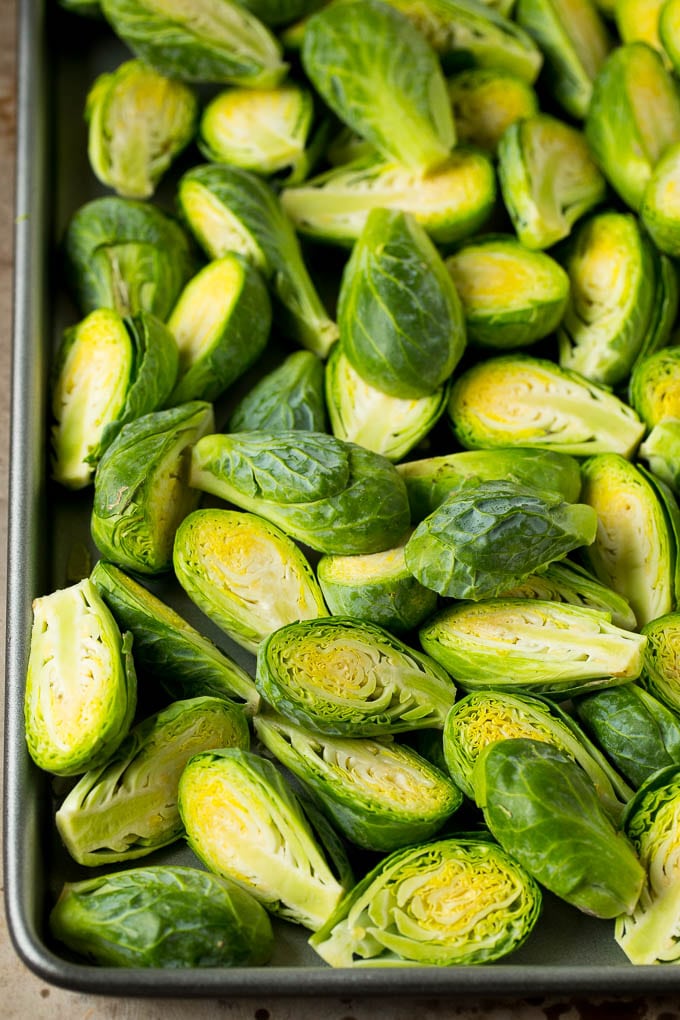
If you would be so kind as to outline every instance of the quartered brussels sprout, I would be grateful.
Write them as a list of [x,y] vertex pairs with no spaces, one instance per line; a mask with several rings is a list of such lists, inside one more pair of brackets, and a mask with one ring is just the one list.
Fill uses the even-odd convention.
[[271,308],[268,292],[259,271],[238,254],[232,253],[207,263],[185,286],[167,321],[168,327],[176,340],[179,351],[178,379],[168,403],[178,404],[193,400],[213,401],[232,385],[260,357],[268,341],[271,323]]
[[462,794],[449,778],[407,746],[365,738],[342,738],[311,732],[276,715],[264,714],[255,719],[256,733],[266,748],[309,789],[320,807],[338,829],[357,846],[387,852],[433,836],[462,803]]
[[680,256],[680,203],[677,194],[680,177],[680,138],[666,149],[653,167],[642,196],[639,212],[642,222],[659,250],[673,257]]
[[638,454],[641,459],[646,460],[653,475],[669,486],[677,498],[680,498],[680,418],[668,418],[661,421],[653,427],[639,449]]
[[614,451],[625,457],[632,456],[645,431],[644,425],[631,408],[606,388],[591,382],[579,373],[562,368],[551,361],[519,354],[488,358],[472,366],[453,383],[448,410],[455,434],[462,446],[473,449],[519,446],[524,447],[555,448],[565,453],[580,456]]
[[591,100],[594,79],[610,50],[612,44],[606,23],[592,0],[518,0],[514,13],[517,22],[535,41],[546,58],[546,80],[548,89],[563,109],[572,117],[584,118]]
[[310,351],[300,350],[287,355],[279,365],[263,376],[239,401],[232,411],[228,425],[230,432],[260,430],[266,430],[272,432],[299,429],[322,432],[327,431],[327,414],[324,389],[324,365],[320,358]]
[[205,696],[221,697],[242,705],[247,714],[252,715],[257,711],[260,699],[251,677],[243,668],[193,627],[169,606],[113,564],[98,560],[89,576],[123,630],[131,631],[134,639],[135,662],[153,675],[174,700]]
[[422,176],[395,162],[386,162],[377,157],[363,157],[345,165],[334,167],[298,185],[285,187],[280,195],[283,208],[300,234],[350,247],[360,235],[369,211],[374,208],[402,210],[413,215],[435,242],[442,243],[457,241],[472,234],[486,222],[494,208],[496,199],[496,182],[493,164],[487,154],[478,149],[461,146],[455,148],[448,160],[434,171]]
[[278,302],[274,318],[304,347],[323,357],[327,355],[338,334],[336,324],[330,319],[306,267],[296,234],[277,197],[266,182],[256,175],[238,167],[220,164],[197,166],[186,172],[180,180],[178,198],[183,215],[200,244],[211,258],[219,259],[231,252],[240,253],[262,272]]
[[680,418],[680,346],[669,346],[656,351],[637,362],[631,374],[629,390],[630,402],[640,417],[650,429],[667,419]]
[[26,742],[31,757],[39,767],[60,776],[76,775],[101,764],[112,754],[128,733],[136,708],[136,676],[131,652],[132,640],[130,633],[122,635],[113,616],[88,578],[79,583],[35,599],[24,698]]
[[339,617],[294,623],[273,632],[258,649],[256,684],[264,699],[293,722],[321,733],[340,736],[375,736],[430,727],[442,728],[447,713],[455,699],[455,687],[447,673],[430,657],[410,647],[382,628],[368,622]]
[[630,842],[618,831],[599,800],[594,784],[583,768],[564,751],[549,743],[528,738],[515,738],[493,742],[480,754],[473,772],[475,798],[492,833],[504,849],[539,882],[556,895],[585,913],[600,918],[614,918],[633,911],[644,882],[644,871]]
[[53,376],[51,405],[54,421],[51,432],[53,478],[68,488],[77,489],[87,486],[92,480],[98,460],[123,425],[164,405],[174,385],[179,364],[177,345],[172,335],[162,322],[150,314],[142,312],[123,318],[114,309],[102,308],[92,312],[76,325],[65,329],[56,357]]
[[407,568],[404,555],[405,537],[401,544],[383,552],[361,555],[346,555],[322,556],[317,563],[317,576],[327,605],[333,615],[370,621],[396,634],[407,632],[422,623],[435,609],[438,601],[436,592],[422,585]]
[[445,162],[455,142],[455,129],[442,69],[436,54],[422,33],[401,13],[379,0],[345,0],[340,4],[327,5],[309,19],[305,27],[301,55],[304,70],[318,93],[341,121],[372,143],[383,155],[417,173],[425,173]]
[[103,307],[115,309],[123,317],[141,311],[151,312],[163,320],[167,318],[182,288],[194,271],[195,263],[189,237],[181,225],[159,208],[149,203],[115,196],[94,199],[80,207],[69,220],[64,237],[63,249],[70,286],[83,315]]
[[137,199],[149,198],[153,195],[160,180],[175,158],[191,141],[195,133],[198,108],[197,97],[192,89],[178,80],[167,77],[141,61],[131,60],[122,64],[113,71],[99,75],[88,93],[85,112],[88,123],[88,153],[91,166],[98,179],[122,196]]
[[55,938],[86,958],[106,966],[179,968],[261,965],[269,961],[273,948],[273,933],[268,914],[256,900],[233,883],[197,868],[159,865],[131,869],[65,885],[50,917],[50,929]]
[[548,114],[540,113],[510,124],[500,141],[498,151],[498,172],[503,200],[520,242],[530,249],[545,249],[568,236],[574,223],[587,212],[602,201],[606,194],[606,183],[592,157],[586,138],[580,130]]
[[585,562],[601,581],[628,599],[640,626],[674,609],[676,604],[676,564],[677,552],[673,530],[657,488],[643,471],[619,455],[602,454],[586,461],[582,467],[583,482],[582,499],[594,509],[598,516],[598,533],[592,545],[583,552]]
[[189,450],[199,438],[214,427],[213,405],[202,401],[194,401],[169,409],[149,413],[124,426],[99,461],[95,478],[91,530],[93,540],[103,557],[122,567],[144,574],[154,574],[170,569],[175,531],[183,518],[197,506],[201,494],[189,484]]
[[497,67],[472,67],[458,72],[447,79],[447,87],[459,142],[478,146],[495,157],[502,134],[515,121],[536,114],[538,110],[538,98],[532,85],[520,76]]
[[70,855],[83,866],[97,866],[139,858],[178,839],[183,831],[177,803],[177,790],[181,772],[191,756],[205,750],[233,746],[248,750],[250,743],[248,724],[241,708],[220,698],[200,697],[174,703],[137,724],[110,759],[101,767],[87,771],[68,794],[56,813],[57,829]]
[[210,870],[232,880],[251,894],[271,912],[314,930],[321,926],[337,904],[344,891],[312,829],[299,800],[272,762],[251,752],[227,747],[197,754],[186,765],[179,783],[179,807],[190,847]]
[[666,149],[680,139],[680,93],[659,52],[643,42],[633,42],[614,48],[596,77],[590,106],[585,121],[585,134],[594,157],[610,184],[627,205],[638,211],[653,169]]
[[299,430],[276,432],[256,431],[207,436],[193,447],[191,484],[201,491],[209,492],[243,509],[259,515],[281,528],[295,539],[320,552],[348,554],[378,552],[392,547],[400,541],[409,525],[410,516],[405,486],[394,465],[381,455],[326,434]]
[[653,619],[642,628],[641,633],[648,639],[645,652],[642,682],[649,692],[660,700],[675,712],[680,712],[680,669],[678,665],[680,661],[680,612],[674,611]]
[[580,606],[514,598],[498,598],[478,602],[454,603],[439,611],[419,629],[421,646],[430,657],[440,663],[466,691],[488,687],[565,696],[600,687],[607,687],[635,679],[641,674],[647,637],[619,628],[610,623],[607,614]]
[[176,530],[173,559],[177,579],[192,600],[215,624],[238,644],[255,653],[261,641],[273,630],[295,620],[315,618],[327,614],[322,594],[311,567],[302,552],[283,531],[254,514],[220,509],[199,509],[188,515]]
[[542,491],[534,486],[511,480],[480,481],[472,477],[417,526],[405,545],[404,554],[407,567],[423,585],[451,598],[478,600],[499,595],[534,572],[544,570],[551,562],[564,558],[572,549],[591,544],[596,535],[597,515],[591,507],[581,503],[569,503],[556,493]]
[[463,304],[467,335],[470,341],[492,348],[504,349],[530,345],[552,333],[560,323],[565,310],[569,293],[569,279],[560,265],[545,253],[527,248],[510,235],[490,235],[466,242],[444,260]]
[[449,379],[464,351],[466,338],[463,311],[456,288],[436,247],[413,215],[395,210],[373,209],[369,213],[343,272],[338,300],[338,323],[342,350],[356,372],[371,385],[392,396],[407,399],[429,396]]
[[243,5],[229,0],[194,0],[189,4],[171,0],[101,0],[103,13],[114,31],[137,56],[170,77],[186,81],[240,84],[262,87],[269,87],[278,83],[286,73],[287,65],[283,62],[281,45],[267,27]]
[[538,919],[542,900],[539,886],[521,866],[491,839],[461,836],[433,841],[396,851],[381,861],[344,897],[325,925],[308,942],[325,961],[334,967],[411,965],[447,966],[486,963],[508,955],[526,940]]

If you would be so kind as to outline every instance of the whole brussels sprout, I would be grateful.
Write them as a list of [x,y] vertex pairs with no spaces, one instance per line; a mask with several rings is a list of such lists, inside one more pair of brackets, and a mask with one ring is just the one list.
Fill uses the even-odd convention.
[[261,430],[272,432],[299,429],[322,432],[327,431],[327,413],[324,394],[324,364],[320,358],[310,351],[300,350],[287,355],[279,365],[263,376],[238,402],[232,411],[229,419],[228,428],[230,432]]
[[478,146],[493,156],[497,154],[499,142],[506,129],[514,122],[538,112],[538,97],[532,85],[524,78],[510,71],[495,67],[474,67],[462,70],[447,79],[447,89],[454,116],[457,138],[460,143]]

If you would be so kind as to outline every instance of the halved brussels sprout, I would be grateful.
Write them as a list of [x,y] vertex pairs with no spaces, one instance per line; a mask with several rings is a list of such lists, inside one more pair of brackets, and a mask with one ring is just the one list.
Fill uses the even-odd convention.
[[647,689],[675,712],[680,712],[680,612],[674,611],[651,620],[640,630],[647,640],[645,652],[642,682]]
[[498,67],[477,67],[461,71],[447,79],[447,87],[459,142],[478,146],[492,155],[496,155],[501,137],[509,125],[522,118],[538,113],[538,98],[534,89],[524,78]]
[[680,139],[680,93],[659,52],[643,42],[633,42],[614,48],[595,79],[592,98],[585,122],[585,134],[594,157],[608,181],[624,202],[634,210],[639,210],[644,192],[654,167],[667,148]]
[[270,87],[278,83],[285,74],[288,66],[282,60],[281,45],[268,28],[243,5],[229,0],[192,0],[191,4],[180,0],[101,0],[103,13],[115,32],[136,55],[168,76],[186,81],[244,84],[259,87]]
[[410,748],[396,743],[368,739],[325,736],[304,729],[279,716],[264,713],[254,720],[257,735],[270,752],[310,790],[320,807],[340,831],[356,845],[369,849],[387,852],[433,836],[462,803],[462,794],[449,778]]
[[249,716],[258,710],[260,699],[252,679],[242,667],[196,630],[169,606],[113,564],[98,560],[89,577],[113,613],[121,628],[133,634],[135,662],[154,675],[174,700],[205,696],[221,697],[239,703]]
[[280,195],[283,208],[301,234],[350,247],[359,236],[369,213],[372,208],[395,209],[411,213],[436,243],[453,242],[473,234],[486,222],[494,207],[496,199],[496,178],[489,156],[476,148],[456,147],[447,161],[436,170],[423,177],[396,163],[384,162],[376,156],[363,157],[351,163],[333,168],[298,185],[285,187]]
[[473,773],[475,798],[492,833],[504,849],[538,881],[556,895],[585,913],[600,918],[614,918],[633,911],[644,882],[644,871],[630,842],[616,828],[599,800],[594,784],[583,768],[566,753],[552,744],[528,738],[515,738],[493,742],[481,752]]
[[325,925],[308,942],[327,963],[334,967],[416,965],[447,966],[486,963],[508,955],[525,941],[538,919],[542,902],[540,888],[526,871],[495,842],[483,838],[462,836],[434,841],[395,851],[383,860],[343,898]]
[[574,223],[583,215],[603,200],[606,193],[606,183],[593,159],[585,137],[580,130],[548,114],[539,113],[510,125],[499,142],[498,155],[498,173],[503,200],[520,242],[530,249],[543,249],[568,236]]
[[112,614],[88,578],[79,583],[35,599],[24,698],[26,739],[29,753],[39,767],[60,776],[77,775],[104,762],[116,749],[128,733],[136,708],[136,676],[131,652],[132,638],[129,633],[122,635]]
[[578,226],[560,257],[569,277],[569,301],[558,333],[560,365],[575,370],[594,382],[613,387],[625,381],[645,341],[652,317],[656,296],[654,284],[657,266],[652,246],[634,214],[606,211],[595,215]]
[[268,519],[299,541],[320,552],[348,554],[376,552],[390,548],[400,541],[409,525],[410,515],[405,485],[393,464],[381,455],[326,434],[301,430],[275,432],[256,431],[208,436],[198,442],[192,452],[191,485]]
[[430,396],[449,379],[464,351],[466,339],[463,311],[456,288],[436,247],[413,215],[396,210],[373,209],[368,214],[362,231],[343,270],[338,301],[338,321],[342,350],[354,369],[366,382],[392,396],[408,399]]
[[92,480],[98,460],[123,425],[164,405],[175,383],[179,359],[176,341],[163,323],[148,313],[141,312],[123,319],[114,309],[102,308],[91,313],[76,325],[65,330],[56,357],[53,376],[51,405],[54,421],[51,431],[53,477],[65,487],[77,489],[87,486]]
[[271,956],[274,940],[271,923],[265,910],[254,898],[233,883],[198,868],[159,865],[131,869],[78,882],[65,884],[49,919],[50,929],[54,937],[88,959],[107,966],[176,968],[243,966],[265,964]]
[[151,412],[124,426],[99,461],[95,478],[91,528],[92,538],[103,557],[122,567],[144,574],[154,574],[171,569],[174,535],[180,521],[197,506],[201,494],[189,485],[189,451],[199,438],[214,427],[213,406],[207,402],[195,401],[162,411]]
[[675,569],[677,553],[672,528],[656,490],[640,469],[618,454],[603,454],[587,460],[582,467],[583,482],[582,499],[597,512],[599,524],[596,540],[583,553],[585,562],[601,581],[628,599],[640,626],[675,608],[677,598]]
[[123,196],[138,199],[151,198],[158,183],[175,158],[192,140],[196,126],[198,102],[194,91],[182,82],[167,77],[139,60],[130,60],[122,64],[112,72],[99,75],[88,93],[85,114],[88,125],[88,155],[93,171],[99,180]]
[[258,649],[256,684],[264,699],[293,722],[321,733],[340,736],[375,736],[430,727],[441,728],[455,697],[455,687],[450,677],[432,658],[410,647],[382,628],[368,622],[339,617],[294,623],[273,632]]
[[641,198],[640,215],[642,221],[657,248],[668,255],[675,257],[680,256],[680,202],[678,198],[678,186],[680,182],[680,140],[668,146],[653,167]]
[[658,50],[665,56],[665,51],[661,42],[659,32],[659,17],[666,0],[615,0],[613,11],[617,30],[623,43],[644,42]]
[[79,208],[70,219],[64,235],[63,248],[68,279],[76,301],[83,315],[103,307],[112,308],[124,316],[148,310],[164,321],[171,310],[182,288],[194,271],[195,261],[189,237],[181,225],[158,207],[146,202],[114,196],[93,199]]
[[324,391],[324,365],[320,358],[310,351],[300,350],[287,355],[279,365],[263,376],[240,400],[231,413],[228,426],[230,432],[257,430],[266,430],[272,432],[299,429],[322,432],[327,431],[327,414]]
[[179,349],[179,368],[177,382],[168,400],[171,405],[194,400],[214,401],[260,357],[268,341],[271,323],[271,307],[267,289],[259,272],[239,254],[231,253],[207,263],[185,286],[167,321]]
[[611,625],[607,614],[580,606],[514,598],[499,598],[473,603],[455,603],[441,610],[427,621],[419,631],[420,642],[426,653],[442,665],[465,691],[488,687],[568,697],[586,690],[611,686],[635,679],[641,674],[647,637]]
[[344,892],[315,836],[299,800],[272,762],[250,752],[235,747],[198,753],[186,765],[179,783],[179,807],[190,847],[209,869],[233,881],[250,893],[270,911],[314,930],[323,924]]
[[644,425],[631,408],[607,389],[589,381],[579,373],[563,368],[548,360],[516,354],[486,359],[471,367],[453,383],[448,410],[455,434],[462,446],[474,449],[516,446],[527,447],[551,447],[572,455],[606,452],[616,452],[626,457],[632,456],[645,431]]
[[446,266],[455,284],[463,305],[468,340],[488,347],[503,349],[529,345],[553,332],[560,323],[565,310],[569,293],[569,279],[560,265],[545,253],[527,248],[510,235],[489,235],[465,243],[445,259]]
[[215,624],[238,644],[254,653],[263,639],[276,628],[300,619],[309,619],[327,615],[322,594],[311,567],[302,552],[283,531],[254,514],[220,509],[201,509],[189,514],[178,527],[175,538],[173,560],[177,579],[192,600]]
[[455,142],[455,129],[443,73],[436,54],[424,36],[404,15],[378,0],[345,0],[340,4],[327,5],[309,19],[305,27],[301,55],[304,70],[321,97],[342,121],[369,141],[388,159],[392,159],[415,173],[428,173],[446,160]]
[[552,561],[564,558],[572,549],[592,543],[597,527],[597,514],[588,505],[565,502],[559,494],[542,491],[533,486],[511,480],[480,481],[471,477],[417,526],[405,545],[404,555],[407,568],[424,585],[449,598],[479,600],[499,595],[534,572],[544,570]]
[[680,418],[665,418],[653,427],[639,449],[639,457],[647,461],[654,476],[667,484],[680,499]]
[[680,346],[669,346],[656,351],[641,359],[637,362],[631,374],[629,387],[630,403],[650,430],[665,419],[680,418]]
[[296,234],[278,199],[266,181],[238,167],[222,164],[197,166],[186,172],[180,180],[178,198],[181,210],[197,240],[212,259],[220,259],[231,251],[241,254],[262,272],[278,302],[275,317],[297,342],[322,357],[327,355],[338,334],[336,324],[330,319],[306,267]]
[[71,857],[84,866],[96,866],[140,858],[178,839],[184,832],[177,804],[177,791],[180,775],[190,757],[204,750],[233,746],[249,750],[250,738],[246,717],[239,707],[220,698],[200,697],[175,702],[136,725],[111,758],[101,767],[89,770],[69,792],[56,813],[57,829]]
[[438,601],[436,592],[423,586],[407,568],[404,555],[405,537],[401,544],[385,551],[371,554],[322,556],[317,563],[317,577],[327,605],[333,615],[370,621],[395,634],[407,632],[422,623],[435,609]]

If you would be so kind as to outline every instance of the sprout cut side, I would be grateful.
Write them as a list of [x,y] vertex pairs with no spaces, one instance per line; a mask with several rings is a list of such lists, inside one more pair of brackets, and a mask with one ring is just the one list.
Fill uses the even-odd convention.
[[497,67],[479,68],[462,70],[447,79],[447,88],[454,116],[457,136],[460,143],[479,147],[493,156],[497,154],[499,142],[506,129],[514,122],[538,113],[538,98],[532,85],[517,75]]

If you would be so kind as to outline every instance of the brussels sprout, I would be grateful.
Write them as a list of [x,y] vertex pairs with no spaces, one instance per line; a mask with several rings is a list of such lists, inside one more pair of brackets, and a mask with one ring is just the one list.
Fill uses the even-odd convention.
[[72,290],[83,315],[102,307],[112,308],[123,316],[142,311],[151,312],[163,320],[167,318],[182,288],[194,270],[194,258],[188,235],[180,224],[157,207],[145,202],[113,196],[91,200],[76,211],[67,225],[63,245],[67,273]]
[[644,871],[631,844],[615,827],[601,804],[592,781],[583,768],[566,753],[552,744],[528,738],[515,738],[493,742],[482,751],[473,772],[475,798],[492,833],[504,849],[538,881],[556,895],[585,913],[600,918],[613,918],[633,911],[644,882]]
[[55,938],[80,954],[102,965],[130,967],[213,967],[259,965],[268,962],[273,949],[273,934],[268,914],[256,900],[233,883],[197,868],[174,866],[150,866],[131,869],[74,883],[66,883],[50,916],[50,929]]
[[585,134],[596,162],[613,188],[628,206],[637,211],[654,167],[667,148],[680,139],[680,94],[659,53],[645,43],[633,42],[614,48],[595,79],[592,98],[585,122]]
[[306,730],[278,716],[264,714],[254,720],[257,735],[271,753],[303,782],[339,831],[359,846],[378,851],[390,851],[433,836],[462,803],[462,794],[447,777],[409,747],[378,740],[324,736]]
[[471,367],[453,383],[448,409],[455,435],[464,447],[475,449],[509,447],[514,443],[523,447],[557,447],[560,451],[577,456],[603,452],[617,452],[624,456],[632,455],[644,433],[644,425],[630,407],[605,388],[590,382],[578,373],[560,367],[549,360],[514,354],[487,359]]
[[256,683],[264,699],[293,722],[321,733],[339,736],[375,736],[430,727],[441,728],[455,697],[455,686],[445,671],[431,658],[411,648],[382,628],[368,622],[340,617],[293,623],[272,633],[258,648]]
[[114,309],[102,308],[91,313],[76,325],[65,330],[56,356],[51,401],[54,423],[51,430],[52,458],[52,476],[61,484],[72,489],[82,488],[91,483],[98,460],[123,425],[162,406],[174,386],[178,368],[178,350],[173,336],[160,320],[144,311],[123,319]]
[[530,249],[543,249],[568,236],[574,223],[605,198],[606,190],[605,181],[594,161],[583,133],[574,127],[548,114],[539,113],[510,125],[499,142],[498,155],[498,171],[501,190],[505,205],[520,242]]
[[628,599],[640,626],[674,608],[676,603],[675,578],[676,549],[671,526],[656,490],[640,469],[617,454],[602,454],[586,461],[582,467],[583,482],[582,499],[596,510],[599,520],[597,537],[591,546],[583,552],[585,563],[601,581]]
[[652,695],[658,698],[673,711],[680,712],[680,633],[680,612],[673,611],[650,621],[642,628],[641,633],[648,639],[645,651],[642,682]]
[[680,346],[671,346],[656,351],[638,361],[634,367],[630,379],[629,391],[631,404],[650,430],[665,419],[680,418]]
[[675,258],[680,255],[680,204],[676,194],[680,177],[680,140],[668,146],[653,167],[640,201],[640,217],[656,246],[661,251]]
[[466,691],[492,686],[504,690],[517,690],[563,697],[596,688],[613,686],[638,677],[642,670],[646,637],[614,626],[604,613],[580,606],[526,599],[501,598],[472,603],[455,603],[441,610],[427,621],[419,631],[420,642],[425,652],[442,665]]
[[33,615],[24,699],[26,739],[29,753],[39,767],[60,776],[77,775],[104,762],[115,750],[128,733],[136,708],[136,676],[131,653],[132,639],[129,633],[122,635],[113,616],[87,577],[79,583],[35,599],[33,605]]
[[252,680],[242,667],[196,630],[169,606],[113,564],[98,560],[89,577],[113,613],[121,628],[130,631],[134,637],[135,662],[153,674],[173,699],[182,699],[203,696],[221,697],[241,704],[247,714],[252,715],[258,710],[260,699]]
[[630,916],[618,916],[615,925],[615,939],[630,961],[637,965],[678,963],[678,903],[677,862],[680,812],[680,770],[676,764],[652,775],[638,792],[628,808],[625,824],[626,833],[636,849],[647,876],[646,882],[636,905]]
[[479,150],[461,146],[455,149],[447,162],[423,178],[396,163],[385,162],[376,157],[361,158],[349,164],[333,168],[299,185],[284,188],[281,194],[282,206],[300,233],[318,239],[349,246],[359,237],[369,212],[373,208],[398,209],[413,215],[436,243],[453,242],[473,234],[486,222],[495,205],[496,185],[494,169],[489,157]]
[[214,427],[213,409],[210,403],[194,401],[167,410],[152,412],[124,426],[99,462],[95,477],[91,530],[93,540],[103,557],[122,567],[144,574],[154,574],[170,569],[175,531],[180,522],[198,503],[201,494],[189,485],[189,450],[199,437]]
[[463,304],[468,340],[488,347],[503,349],[529,345],[553,332],[560,323],[565,310],[569,293],[569,279],[560,265],[545,253],[527,248],[510,235],[493,235],[469,241],[444,260]]
[[661,9],[665,5],[665,0],[615,0],[613,7],[613,12],[617,29],[623,43],[644,42],[666,55],[659,36],[659,17]]
[[178,527],[175,538],[173,560],[177,579],[192,600],[215,624],[238,644],[254,653],[261,641],[273,630],[295,620],[315,618],[327,614],[322,594],[311,567],[302,552],[283,531],[254,514],[220,509],[202,509],[189,514]]
[[639,457],[647,461],[653,474],[667,484],[678,498],[680,495],[680,418],[666,418],[652,428],[644,443],[639,448]]
[[283,314],[282,324],[301,345],[324,358],[337,338],[337,326],[329,317],[309,275],[296,234],[277,197],[264,180],[238,167],[223,165],[201,165],[188,170],[179,181],[179,204],[191,229],[206,252],[213,259],[222,257],[231,251],[241,254],[262,272],[279,304],[276,315]]
[[325,925],[308,941],[318,954],[333,967],[361,966],[430,965],[447,966],[486,963],[506,956],[525,941],[539,917],[542,899],[538,885],[516,861],[490,839],[460,837],[432,841],[393,852],[377,864],[342,900]]
[[366,382],[388,394],[404,400],[429,396],[447,381],[463,354],[466,339],[463,311],[455,286],[438,251],[414,215],[396,210],[372,209],[343,271],[338,302],[338,322],[342,349],[353,368]]
[[658,13],[657,27],[661,44],[675,72],[680,68],[680,7],[676,0],[667,0],[662,5]]
[[561,366],[579,372],[591,381],[613,387],[625,381],[643,345],[653,314],[655,291],[653,284],[657,267],[653,249],[634,214],[606,211],[595,215],[578,226],[561,257],[570,281],[568,305],[558,333]]
[[320,552],[348,554],[377,552],[390,548],[400,541],[409,525],[410,516],[405,485],[393,464],[381,455],[323,433],[296,430],[278,432],[256,431],[208,436],[198,442],[192,452],[191,484],[270,521],[299,541]]
[[575,710],[579,719],[618,770],[637,789],[653,772],[672,764],[680,764],[680,718],[660,701],[636,683],[629,683],[575,699]]
[[655,250],[658,265],[656,270],[655,295],[652,319],[644,341],[635,363],[659,349],[673,342],[672,333],[680,304],[680,279],[675,261],[666,255]]
[[80,865],[95,866],[139,858],[178,839],[183,831],[177,804],[177,789],[181,772],[191,755],[216,747],[234,746],[248,749],[250,744],[249,730],[245,715],[239,707],[219,698],[201,697],[174,703],[137,724],[110,759],[101,767],[89,770],[69,792],[56,814],[57,829],[69,853]]
[[565,502],[559,494],[541,491],[533,486],[511,480],[480,481],[471,477],[418,525],[405,545],[404,554],[407,567],[421,583],[447,597],[477,600],[495,596],[578,547],[589,544],[595,539],[598,515],[588,505]]
[[497,67],[480,67],[466,69],[448,78],[447,87],[459,142],[478,146],[495,157],[500,139],[509,125],[520,119],[534,115],[538,112],[538,99],[534,88],[522,77]]
[[268,292],[259,271],[238,254],[232,253],[208,263],[187,283],[168,319],[168,327],[176,339],[179,352],[179,372],[177,382],[168,402],[177,405],[192,400],[214,401],[259,358],[267,344],[271,323],[271,308]]
[[220,92],[204,107],[199,126],[198,145],[205,158],[218,163],[226,163],[266,175],[291,167],[294,171],[304,159],[306,146],[314,113],[312,93],[292,81],[273,89],[261,89],[234,87]]
[[304,70],[321,97],[343,122],[375,145],[382,154],[416,173],[426,173],[446,161],[456,139],[453,119],[443,74],[436,54],[425,38],[405,16],[379,0],[345,0],[340,4],[330,4],[312,16],[305,27],[301,55]]
[[542,490],[560,493],[565,501],[572,503],[578,502],[581,486],[580,465],[574,457],[556,451],[516,447],[509,447],[505,449],[469,450],[398,464],[398,470],[406,484],[413,522],[417,524],[431,513],[452,494],[460,490],[469,478],[476,478],[482,481],[509,480],[532,485]]
[[322,925],[343,894],[343,887],[333,873],[296,796],[271,762],[251,752],[227,747],[197,754],[186,765],[179,783],[179,807],[190,847],[209,869],[233,881],[250,893],[270,911],[314,930]]
[[191,141],[195,132],[198,108],[196,95],[191,88],[179,81],[166,77],[139,60],[130,60],[122,64],[112,72],[99,75],[88,93],[85,114],[88,125],[88,153],[91,166],[98,179],[122,196],[139,199],[152,197],[161,178],[176,157]]
[[228,425],[229,431],[266,430],[272,432],[298,429],[322,432],[327,431],[327,414],[324,391],[324,365],[317,355],[305,350],[299,350],[288,355],[279,365],[264,376],[243,396],[232,411]]
[[422,623],[435,609],[438,602],[436,592],[420,584],[406,566],[404,555],[405,538],[398,546],[382,552],[349,556],[342,555],[322,556],[317,563],[317,577],[327,605],[333,615],[370,621],[395,634],[407,632]]
[[575,118],[584,118],[591,99],[594,79],[611,49],[611,42],[606,25],[593,0],[518,0],[515,12],[516,21],[535,41],[547,59],[546,78],[550,92],[565,111]]
[[189,4],[176,0],[101,0],[104,15],[114,31],[138,57],[170,77],[186,81],[240,84],[266,88],[276,85],[286,73],[287,66],[282,60],[280,43],[265,25],[242,5],[230,0],[194,0]]

